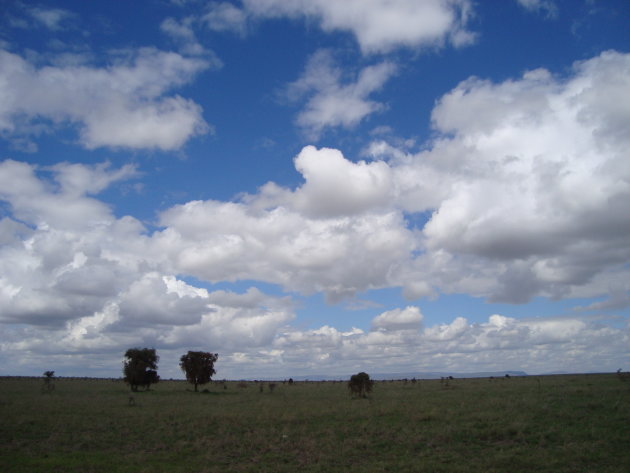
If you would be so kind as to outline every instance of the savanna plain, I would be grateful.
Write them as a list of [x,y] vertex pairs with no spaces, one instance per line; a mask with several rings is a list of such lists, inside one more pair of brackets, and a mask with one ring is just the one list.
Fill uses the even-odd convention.
[[186,381],[162,381],[145,392],[132,393],[121,380],[56,378],[54,390],[46,390],[41,378],[0,378],[0,471],[7,472],[343,472],[630,472],[630,380],[607,374],[472,379],[401,381],[378,381],[368,398],[352,398],[344,382],[299,382],[291,385],[278,382],[272,392],[268,384],[228,382],[203,385],[197,394]]

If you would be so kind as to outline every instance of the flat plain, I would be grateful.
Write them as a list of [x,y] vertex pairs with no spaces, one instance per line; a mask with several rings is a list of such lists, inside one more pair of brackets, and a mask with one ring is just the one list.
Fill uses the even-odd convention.
[[46,392],[42,378],[0,378],[0,471],[7,473],[22,472],[341,472],[620,472],[630,472],[630,383],[613,374],[454,379],[446,384],[440,380],[398,381],[378,381],[369,399],[351,399],[345,382],[301,382],[291,385],[278,382],[272,393],[267,383],[209,383],[195,393],[185,381],[162,381],[145,392],[132,393],[121,380],[56,378],[54,391]]

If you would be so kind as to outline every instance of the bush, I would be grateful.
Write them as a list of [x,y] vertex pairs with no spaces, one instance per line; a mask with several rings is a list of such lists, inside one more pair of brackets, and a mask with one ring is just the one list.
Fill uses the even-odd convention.
[[358,396],[363,398],[367,398],[367,394],[371,392],[373,387],[374,381],[370,379],[369,375],[364,372],[360,372],[360,373],[353,375],[348,383],[348,388],[350,392],[351,396]]

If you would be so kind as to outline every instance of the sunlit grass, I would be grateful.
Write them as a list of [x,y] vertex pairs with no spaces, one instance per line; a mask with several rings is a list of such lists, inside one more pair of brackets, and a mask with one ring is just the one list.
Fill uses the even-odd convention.
[[130,405],[128,388],[119,381],[58,379],[53,393],[41,393],[42,379],[0,379],[0,472],[259,472],[308,471],[524,472],[541,471],[566,472],[630,472],[630,382],[621,382],[614,374],[493,379],[461,379],[444,386],[439,380],[405,384],[401,382],[378,382],[369,399],[351,399],[344,383],[298,383],[293,386],[280,383],[272,394],[266,386],[262,394],[253,382],[244,390],[235,383],[207,385],[208,393],[194,393],[186,382],[162,381],[149,392],[133,393],[134,404]]

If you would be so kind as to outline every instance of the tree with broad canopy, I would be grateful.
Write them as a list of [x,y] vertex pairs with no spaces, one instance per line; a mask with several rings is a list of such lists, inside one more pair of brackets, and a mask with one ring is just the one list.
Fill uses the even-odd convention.
[[185,373],[187,381],[194,385],[195,392],[198,392],[198,385],[208,383],[216,372],[214,368],[214,364],[218,358],[218,354],[213,354],[208,352],[194,351],[188,351],[187,354],[181,356],[180,361],[180,366],[182,370]]
[[151,384],[156,384],[159,380],[157,373],[157,362],[160,360],[154,348],[131,348],[126,351],[123,365],[124,381],[130,385],[132,391],[137,392],[139,386],[144,386],[147,391]]

